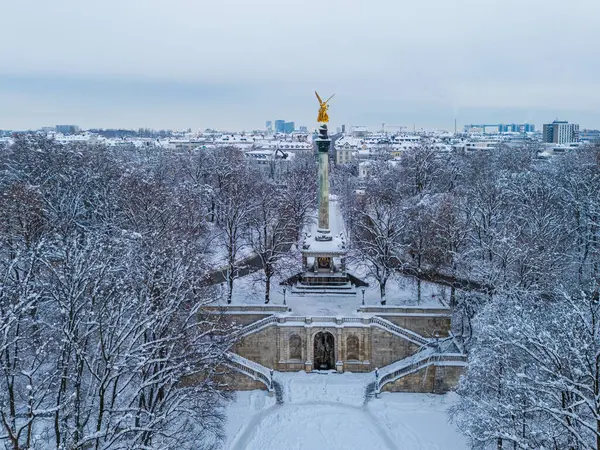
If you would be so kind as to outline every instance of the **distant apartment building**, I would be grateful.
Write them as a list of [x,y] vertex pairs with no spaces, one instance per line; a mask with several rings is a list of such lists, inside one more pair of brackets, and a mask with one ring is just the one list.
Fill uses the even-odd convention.
[[288,134],[292,133],[295,129],[295,123],[293,122],[285,122],[284,125],[284,133],[288,133]]
[[80,129],[78,126],[74,125],[56,125],[54,130],[58,133],[65,134],[72,134],[77,133]]
[[299,132],[303,133],[307,133],[308,131],[307,127],[305,126],[299,126]]
[[547,143],[566,144],[579,141],[579,124],[569,124],[568,121],[562,121],[556,120],[549,124],[543,124],[543,142]]
[[600,142],[600,130],[586,129],[582,130],[580,130],[579,135],[579,137],[580,141],[587,142]]
[[336,141],[334,149],[335,149],[336,164],[344,164],[349,163],[357,159],[359,150],[361,144],[359,140],[353,138],[347,137],[343,137]]
[[271,132],[273,128],[273,124],[272,121],[268,120],[270,121],[266,121],[266,130],[269,132]]
[[275,132],[280,133],[284,133],[285,131],[285,124],[286,122],[287,121],[279,119],[281,120],[275,120],[274,125],[275,123]]
[[464,126],[464,131],[470,133],[468,132],[493,133],[507,133],[511,132],[516,133],[522,133],[535,132],[535,124],[525,123],[521,124],[515,123],[507,124],[499,123],[497,124],[469,124]]

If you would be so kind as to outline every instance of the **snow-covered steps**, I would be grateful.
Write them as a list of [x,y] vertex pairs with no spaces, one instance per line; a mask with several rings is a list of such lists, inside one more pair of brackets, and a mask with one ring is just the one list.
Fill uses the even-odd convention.
[[332,295],[337,296],[342,295],[355,296],[357,291],[355,286],[349,282],[334,285],[308,284],[299,282],[294,285],[291,290],[294,295],[326,295],[324,296]]

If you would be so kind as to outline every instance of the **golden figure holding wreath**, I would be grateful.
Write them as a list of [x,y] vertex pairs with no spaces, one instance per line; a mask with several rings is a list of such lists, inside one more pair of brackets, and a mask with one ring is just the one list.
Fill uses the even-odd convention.
[[315,92],[316,96],[320,104],[320,107],[318,113],[318,117],[317,121],[320,123],[328,123],[329,121],[329,117],[327,111],[329,107],[328,102],[333,98],[335,94],[330,97],[324,103],[317,92],[316,90]]

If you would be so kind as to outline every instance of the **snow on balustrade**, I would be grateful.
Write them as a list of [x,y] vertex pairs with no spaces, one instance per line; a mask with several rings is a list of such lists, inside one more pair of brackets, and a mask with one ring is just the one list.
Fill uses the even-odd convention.
[[448,345],[441,345],[437,348],[433,346],[422,350],[414,355],[391,364],[382,368],[378,369],[378,389],[381,389],[384,385],[410,373],[421,369],[432,364],[454,366],[461,365],[466,365],[466,355],[459,353],[453,353],[444,351]]
[[245,358],[237,354],[231,352],[227,352],[227,358],[230,360],[248,368],[264,376],[267,380],[271,379],[270,369],[255,362]]
[[422,362],[427,360],[436,354],[437,350],[433,347],[429,347],[409,357],[396,362],[382,368],[378,369],[379,378],[380,382],[388,376],[398,372],[407,368],[415,364],[415,363]]
[[432,340],[424,338],[418,334],[404,328],[398,326],[384,319],[377,317],[373,317],[369,320],[374,324],[379,325],[388,331],[390,331],[396,334],[400,334],[408,339],[421,345],[426,345]]
[[265,318],[258,321],[252,323],[240,329],[238,333],[241,337],[254,332],[261,328],[277,321],[277,316],[270,316]]

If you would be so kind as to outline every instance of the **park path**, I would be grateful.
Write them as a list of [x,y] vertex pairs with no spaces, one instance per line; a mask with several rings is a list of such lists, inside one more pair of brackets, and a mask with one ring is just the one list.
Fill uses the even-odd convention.
[[337,374],[333,372],[319,372],[307,374],[303,372],[287,374],[277,373],[276,378],[283,388],[284,404],[271,406],[255,415],[232,443],[231,450],[274,450],[284,448],[288,450],[298,450],[308,448],[325,448],[351,450],[377,449],[400,450],[391,438],[385,427],[380,424],[363,404],[366,385],[372,378],[371,374]]

